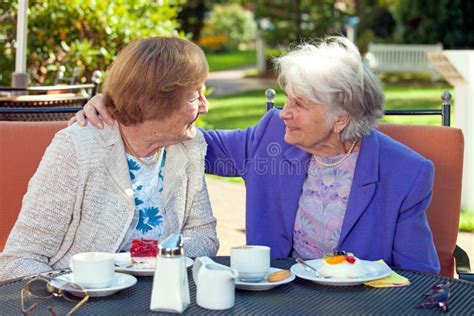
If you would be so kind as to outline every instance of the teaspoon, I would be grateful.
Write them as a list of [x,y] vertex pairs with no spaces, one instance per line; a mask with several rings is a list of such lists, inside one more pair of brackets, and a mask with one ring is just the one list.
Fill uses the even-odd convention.
[[319,278],[320,276],[319,271],[315,268],[311,266],[305,262],[304,261],[304,260],[300,258],[296,258],[296,262],[302,264],[305,268],[305,270],[309,270],[309,269],[315,272],[316,276],[317,277]]

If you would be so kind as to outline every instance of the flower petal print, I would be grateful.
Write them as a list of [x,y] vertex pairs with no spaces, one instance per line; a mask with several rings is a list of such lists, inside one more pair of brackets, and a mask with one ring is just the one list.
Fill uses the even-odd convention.
[[135,175],[131,172],[133,171],[136,171],[140,169],[140,166],[135,161],[131,159],[127,159],[128,166],[131,180],[133,181],[135,179]]
[[129,170],[131,170],[136,171],[140,169],[140,165],[132,159],[128,159],[128,164]]
[[158,215],[158,208],[156,207],[151,207],[140,210],[139,211],[139,220],[137,225],[137,229],[145,233],[162,223],[163,219],[162,215]]
[[135,205],[137,206],[143,204],[144,202],[137,197],[135,197]]

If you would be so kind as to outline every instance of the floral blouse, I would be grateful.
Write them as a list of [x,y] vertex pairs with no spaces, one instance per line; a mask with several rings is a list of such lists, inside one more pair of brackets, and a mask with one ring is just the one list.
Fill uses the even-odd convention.
[[[331,252],[337,247],[351,189],[358,153],[352,153],[340,165],[333,167],[327,167],[321,166],[313,159],[311,160],[299,202],[294,228],[293,245],[293,257],[300,257],[304,259],[318,259],[323,257],[325,253]],[[329,163],[342,159],[342,155],[331,157],[326,157],[323,161]]]
[[[140,163],[134,156],[127,154],[127,160],[135,199],[136,211],[131,226],[121,247],[121,251],[128,251],[133,239],[154,239],[158,240],[165,235],[163,220],[163,214],[162,210],[163,206],[163,176],[162,172],[166,162],[166,149],[160,151],[160,157],[158,161],[150,166]],[[142,158],[143,161],[148,162],[154,158],[150,156]]]

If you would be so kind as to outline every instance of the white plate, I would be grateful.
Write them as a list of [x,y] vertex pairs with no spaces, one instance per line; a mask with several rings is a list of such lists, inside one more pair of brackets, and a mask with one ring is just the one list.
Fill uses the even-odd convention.
[[[290,276],[286,279],[280,281],[274,282],[268,282],[266,276],[263,280],[259,282],[246,282],[240,281],[238,278],[235,282],[235,285],[237,289],[254,291],[263,291],[268,290],[277,286],[291,282],[295,279],[295,274],[290,272]],[[282,270],[283,269],[274,268],[270,268],[270,270],[268,274],[270,274],[274,272]]]
[[[388,276],[392,271],[387,265],[374,261],[360,260],[362,267],[366,272],[365,274],[357,278],[325,278],[316,276],[315,272],[299,263],[295,264],[291,267],[291,271],[298,277],[316,282],[321,284],[339,286],[349,286],[362,284],[369,281],[382,278]],[[313,259],[304,262],[318,270],[324,259]]]
[[[109,287],[105,288],[92,289],[86,288],[87,291],[90,297],[99,297],[108,296],[113,294],[121,290],[131,287],[137,283],[137,279],[133,276],[128,274],[120,273],[115,273],[113,283]],[[49,282],[54,288],[59,288],[66,282],[73,282],[72,272],[64,275],[59,276]],[[82,297],[82,292],[79,290],[69,289],[67,290],[74,295]]]
[[[118,253],[114,254],[115,265],[116,265],[115,271],[120,272],[128,273],[137,276],[153,276],[156,269],[137,268],[131,267],[131,257],[129,252],[125,252],[123,253]],[[190,257],[185,257],[185,262],[187,268],[192,266],[194,261]]]

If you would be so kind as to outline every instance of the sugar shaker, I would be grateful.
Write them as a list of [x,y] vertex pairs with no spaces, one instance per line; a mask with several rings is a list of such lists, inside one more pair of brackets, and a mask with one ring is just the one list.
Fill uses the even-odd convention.
[[171,234],[169,237],[159,244],[158,254],[156,264],[151,298],[150,309],[154,311],[177,313],[183,312],[190,305],[190,297],[187,272],[185,261],[183,242],[183,236],[180,234]]

